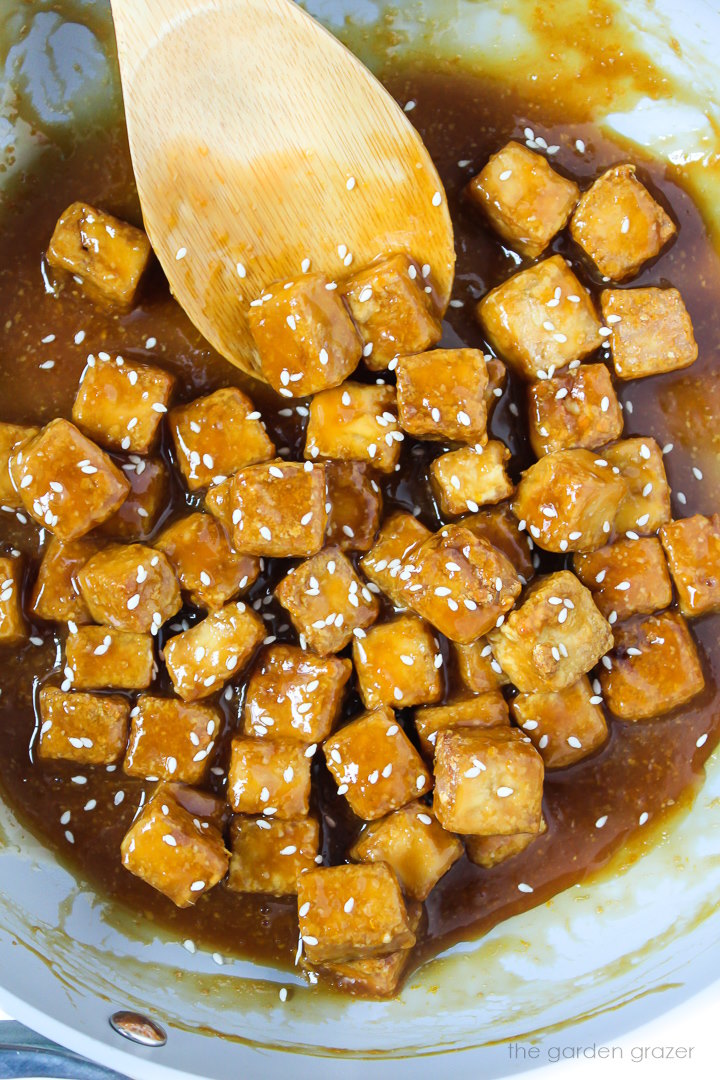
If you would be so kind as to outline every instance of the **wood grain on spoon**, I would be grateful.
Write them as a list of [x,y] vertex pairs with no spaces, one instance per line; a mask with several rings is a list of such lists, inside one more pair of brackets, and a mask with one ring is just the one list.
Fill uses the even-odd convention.
[[406,251],[429,266],[444,310],[451,292],[455,258],[451,223],[443,187],[423,142],[398,105],[355,57],[291,0],[125,0],[112,0],[130,144],[146,229],[176,298],[211,344],[237,366],[260,378],[259,364],[246,321],[246,306],[272,282],[291,278],[309,268],[339,279],[392,251]]

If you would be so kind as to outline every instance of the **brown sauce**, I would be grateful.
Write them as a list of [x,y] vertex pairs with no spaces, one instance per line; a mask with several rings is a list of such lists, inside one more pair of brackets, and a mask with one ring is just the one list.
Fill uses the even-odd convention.
[[[640,164],[639,174],[680,224],[679,237],[633,284],[671,284],[680,289],[693,319],[701,357],[690,370],[617,387],[625,408],[625,435],[646,434],[675,447],[665,458],[676,516],[717,511],[719,482],[706,463],[720,436],[720,379],[712,367],[720,336],[720,265],[698,211],[671,172],[610,141],[555,99],[522,100],[507,88],[457,72],[408,69],[390,76],[388,85],[401,103],[416,101],[412,115],[443,177],[455,223],[458,264],[454,296],[466,305],[448,310],[443,345],[485,346],[473,313],[474,301],[517,269],[514,259],[459,197],[466,182],[510,136],[523,140],[526,126],[560,148],[552,163],[585,185],[608,165],[630,158]],[[272,439],[299,458],[305,418],[278,414],[289,405],[250,381],[215,355],[170,297],[157,267],[137,308],[127,315],[108,317],[71,284],[55,296],[44,288],[43,252],[57,217],[70,201],[81,198],[137,223],[139,216],[124,131],[85,132],[64,152],[47,150],[45,176],[26,179],[5,208],[0,249],[0,420],[40,424],[58,415],[68,416],[87,354],[104,350],[167,367],[179,376],[178,402],[235,382],[247,388],[263,411]],[[625,724],[612,720],[610,741],[599,753],[572,768],[546,774],[545,809],[549,830],[522,854],[489,871],[460,860],[430,894],[412,967],[459,939],[477,936],[511,915],[543,901],[603,865],[633,834],[647,828],[702,780],[703,763],[720,736],[716,681],[720,672],[720,616],[709,616],[693,623],[708,679],[704,693],[687,707],[653,722]],[[36,721],[33,702],[39,684],[60,669],[62,633],[37,625],[31,633],[43,642],[0,654],[0,784],[18,814],[88,882],[132,910],[139,924],[149,919],[175,935],[229,955],[255,957],[291,968],[297,941],[296,900],[234,894],[218,886],[191,909],[181,910],[122,868],[118,850],[146,785],[116,771],[34,760]],[[405,440],[402,472],[385,483],[387,507],[417,508],[428,526],[440,524],[427,494],[426,468],[434,451]],[[313,764],[315,796],[324,819],[325,860],[341,861],[358,828],[317,755]],[[531,460],[524,428],[524,388],[512,379],[492,418],[491,433],[511,446],[514,476]],[[4,510],[0,514],[0,551],[16,547],[26,555],[30,582],[41,555],[42,533]],[[214,765],[226,765],[229,733],[237,726],[244,681],[237,679],[230,700],[220,700],[228,725]],[[262,605],[268,628],[280,640],[295,640],[281,609],[272,601]],[[553,243],[595,291],[600,285],[564,235]],[[269,598],[282,566],[252,586],[250,601]],[[165,520],[198,503],[176,486]],[[543,555],[541,570],[560,569],[563,559]],[[361,710],[358,695],[349,695],[345,718]],[[519,882],[532,885],[532,894],[517,891]],[[691,471],[702,462],[703,482]],[[410,714],[399,714],[411,732]]]

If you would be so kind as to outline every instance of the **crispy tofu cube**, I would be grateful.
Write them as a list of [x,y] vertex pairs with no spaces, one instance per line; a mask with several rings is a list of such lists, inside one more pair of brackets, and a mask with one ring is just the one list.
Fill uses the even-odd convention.
[[[402,975],[410,959],[411,951],[408,947],[387,955],[371,957],[365,959],[342,961],[320,966],[320,973],[330,977],[334,985],[340,988],[346,993],[382,998],[393,996],[397,991]],[[408,923],[414,934],[419,929],[424,907],[418,902],[411,901],[406,903]],[[318,965],[311,964],[306,960],[303,966],[311,970],[317,969]]]
[[277,896],[297,894],[299,875],[315,868],[320,842],[320,829],[318,821],[311,816],[297,821],[239,815],[234,817],[231,826],[231,841],[232,851],[227,886],[233,891],[245,893],[262,893]]
[[633,721],[651,719],[670,711],[689,701],[703,690],[705,682],[695,643],[683,617],[676,612],[666,612],[623,624],[615,629],[615,648],[610,655],[610,668],[601,670],[600,679],[604,697],[612,713],[623,720]]
[[396,357],[429,349],[440,340],[442,330],[440,321],[436,314],[431,296],[425,291],[426,283],[416,262],[404,254],[395,254],[386,260],[371,265],[349,278],[340,288],[364,343],[363,355],[366,367],[373,371],[388,369]]
[[138,363],[130,363],[120,358],[103,360],[90,357],[83,373],[72,410],[72,419],[81,431],[107,449],[142,454],[148,454],[157,440],[162,416],[166,412],[175,380],[170,374],[156,367]]
[[130,492],[120,508],[97,529],[100,534],[123,542],[144,541],[151,535],[167,503],[167,495],[169,484],[168,470],[161,459],[142,459],[135,456],[133,460],[123,463],[122,468],[123,474],[130,485]]
[[594,604],[590,591],[569,571],[561,571],[539,579],[531,586],[522,605],[510,614],[502,626],[488,635],[495,657],[512,682],[522,693],[563,690],[593,668],[599,659],[612,648],[613,638],[610,626]]
[[650,288],[606,290],[601,294],[601,305],[604,318],[611,330],[610,341],[615,372],[620,379],[634,379],[685,368],[696,360],[698,353],[691,320],[680,294],[675,288]]
[[121,472],[107,455],[72,424],[62,419],[54,419],[36,437],[15,449],[10,460],[10,472],[13,483],[26,509],[36,521],[65,541],[77,539],[105,521],[117,511],[129,493],[130,485]]
[[131,633],[100,626],[81,626],[68,635],[65,648],[67,675],[76,689],[145,689],[150,686],[156,673],[153,640],[150,634]]
[[277,392],[286,397],[304,397],[340,384],[356,369],[362,354],[362,342],[339,290],[331,289],[329,279],[322,273],[304,274],[293,281],[276,284],[267,289],[260,300],[252,302],[248,310],[248,321],[259,353],[262,372],[266,380]]
[[400,358],[397,368],[397,399],[399,423],[406,432],[416,437],[443,441],[448,440],[471,444],[487,442],[487,410],[485,396],[488,380],[487,363],[481,350],[461,348],[457,349],[440,349]]
[[265,636],[263,621],[241,601],[235,601],[212,613],[189,629],[174,636],[165,644],[164,659],[175,691],[184,701],[194,701],[209,696],[221,689],[224,684],[245,667]]
[[511,702],[514,719],[523,732],[527,734],[542,756],[546,768],[561,768],[571,765],[596,751],[607,740],[608,732],[607,724],[598,698],[594,696],[588,677],[584,675],[572,685],[560,691],[517,695]]
[[623,164],[612,168],[600,176],[582,196],[572,217],[570,227],[572,237],[589,257],[603,276],[616,281],[622,281],[634,276],[645,262],[655,257],[676,233],[676,226],[665,211],[636,177],[636,167],[630,164]]
[[231,758],[228,776],[228,802],[235,813],[290,819],[306,817],[308,813],[311,783],[310,774],[310,760],[303,745],[278,739],[239,737],[233,739],[231,746]]
[[396,608],[403,608],[409,605],[403,591],[405,581],[409,578],[413,567],[412,556],[422,542],[430,538],[433,534],[412,515],[400,511],[388,516],[383,523],[375,542],[367,554],[361,558],[360,563],[363,572],[369,580],[385,593]]
[[26,641],[28,637],[28,632],[23,612],[22,597],[22,565],[20,557],[0,557],[0,645],[18,645]]
[[300,931],[307,959],[314,963],[379,956],[410,948],[415,942],[415,936],[409,925],[407,912],[398,881],[392,870],[383,862],[370,864],[314,868],[298,879],[298,907]]
[[555,235],[564,227],[580,196],[578,185],[563,177],[551,167],[543,156],[535,153],[516,141],[510,141],[498,152],[492,155],[482,171],[470,181],[467,190],[468,198],[483,210],[497,233],[522,255],[534,259],[541,255]]
[[502,442],[490,441],[485,446],[467,447],[442,454],[432,462],[430,470],[431,485],[443,515],[454,515],[477,511],[480,506],[499,502],[513,494],[515,488],[506,471],[506,463],[510,457],[510,451]]
[[183,807],[165,789],[147,803],[136,818],[121,844],[121,855],[123,867],[166,896],[180,908],[191,907],[206,892],[217,884],[226,874],[230,858],[219,829],[199,819]]
[[76,574],[104,545],[103,541],[92,536],[65,542],[52,535],[45,551],[30,598],[30,610],[33,615],[47,621],[85,623],[92,622],[92,616],[81,594]]
[[680,610],[687,617],[697,616],[720,609],[720,516],[716,513],[710,517],[695,515],[689,518],[668,523],[660,529],[660,537],[678,594]]
[[483,694],[496,690],[509,683],[509,680],[492,654],[492,648],[485,638],[481,638],[466,644],[453,643],[453,647],[458,673],[464,686],[475,694]]
[[148,634],[154,627],[156,633],[162,624],[179,611],[182,604],[179,585],[174,570],[164,554],[142,544],[122,545],[110,544],[92,557],[76,574],[81,594],[95,621],[118,629]]
[[362,700],[368,710],[383,705],[399,708],[437,701],[443,692],[443,680],[439,669],[442,659],[437,640],[426,623],[412,615],[404,615],[387,622],[373,625],[362,638],[356,638],[353,644],[353,659]]
[[524,585],[534,576],[534,569],[530,546],[526,532],[521,532],[518,527],[518,521],[507,502],[500,505],[489,507],[463,517],[456,523],[471,531],[475,535],[484,539],[503,554],[513,566]]
[[539,833],[521,833],[505,836],[465,836],[465,848],[468,859],[475,864],[489,869],[524,851],[534,840],[547,831],[547,826],[543,818]]
[[196,491],[221,482],[240,468],[271,459],[275,453],[275,448],[252,401],[236,387],[228,387],[171,410],[169,420],[175,451],[176,460],[190,491]]
[[155,541],[154,546],[165,554],[177,576],[182,590],[193,605],[212,611],[216,610],[250,586],[257,579],[259,572],[259,560],[251,555],[239,554],[233,550],[223,527],[209,514],[195,513],[177,520],[162,532]]
[[622,440],[604,449],[602,456],[626,483],[629,489],[615,516],[614,525],[618,532],[643,535],[654,535],[660,526],[671,520],[670,493],[662,457],[662,451],[654,439],[645,437]]
[[584,448],[558,451],[544,456],[523,473],[512,506],[514,514],[526,524],[533,539],[539,547],[551,552],[591,551],[604,545],[607,541],[617,514],[628,494],[628,483],[623,476],[615,473],[603,459]]
[[375,621],[379,612],[378,602],[357,574],[346,556],[337,548],[328,547],[292,570],[281,580],[275,591],[276,600],[287,610],[296,629],[303,637],[309,648],[322,656],[341,651],[351,640],[355,631],[365,629]]
[[210,762],[209,758],[222,727],[221,716],[215,708],[197,703],[191,704],[172,698],[166,698],[141,693],[131,713],[131,731],[123,768],[126,774],[147,779],[181,781],[188,784],[202,784],[206,777]]
[[351,808],[357,816],[367,820],[375,820],[421,796],[432,788],[432,780],[420,756],[398,723],[392,710],[387,707],[380,707],[355,719],[326,740],[323,747],[328,768],[338,786],[338,793],[346,796]]
[[328,461],[325,466],[328,501],[330,505],[326,530],[327,543],[338,546],[341,550],[358,551],[367,551],[372,545],[379,526],[382,513],[382,494],[369,466],[358,462]]
[[665,557],[659,540],[655,537],[633,540],[622,539],[591,553],[575,555],[573,566],[578,577],[591,592],[596,606],[606,618],[625,620],[634,614],[650,614],[669,606],[672,601],[672,587]]
[[254,668],[247,685],[244,709],[244,733],[249,736],[278,738],[307,744],[320,742],[330,734],[338,718],[346,685],[352,673],[351,661],[333,656],[322,658],[292,645],[278,644],[264,650]]
[[420,901],[424,901],[439,880],[464,853],[463,844],[457,837],[443,829],[430,809],[420,802],[414,802],[395,811],[386,817],[365,827],[350,851],[350,857],[359,862],[371,863],[384,862],[395,872],[405,896]]
[[13,452],[38,434],[40,429],[37,427],[0,422],[0,504],[14,508],[18,508],[23,505],[22,500],[12,483],[9,470],[9,463]]
[[119,696],[66,692],[52,686],[44,686],[39,695],[41,724],[38,754],[41,759],[61,759],[84,764],[115,764],[124,754],[127,740],[130,702]]
[[366,385],[348,381],[341,386],[324,391],[314,397],[310,405],[304,456],[309,459],[326,458],[366,462],[382,473],[393,472],[398,462],[404,436],[398,426],[395,388],[387,385]]
[[447,729],[490,728],[509,725],[509,713],[507,704],[502,694],[497,690],[491,690],[477,695],[460,697],[438,706],[428,706],[416,710],[414,718],[422,752],[432,758],[439,732]]
[[75,202],[66,209],[57,222],[47,251],[47,262],[54,268],[63,270],[83,279],[83,288],[92,299],[127,311],[133,305],[142,278],[151,258],[151,247],[147,237],[143,231],[107,213],[81,202]]
[[233,544],[237,550],[257,555],[282,558],[312,556],[322,549],[327,521],[325,468],[323,464],[288,462],[278,459],[268,464],[258,464],[239,471],[234,478],[232,493]]
[[555,255],[516,274],[486,295],[479,303],[477,311],[481,324],[494,348],[518,375],[534,382],[544,372],[549,375],[573,361],[582,359],[598,347],[602,339],[599,333],[601,326],[589,294],[567,265],[562,256]]
[[560,450],[578,448],[594,449],[620,437],[623,429],[623,417],[608,369],[602,364],[581,365],[574,370],[557,374],[553,378],[536,382],[528,388],[528,415],[530,443],[537,457]]
[[515,729],[499,727],[480,731],[445,730],[438,734],[434,761],[435,781],[433,808],[441,825],[449,831],[464,834],[489,836],[539,832],[541,822],[544,769],[542,758],[530,742]]

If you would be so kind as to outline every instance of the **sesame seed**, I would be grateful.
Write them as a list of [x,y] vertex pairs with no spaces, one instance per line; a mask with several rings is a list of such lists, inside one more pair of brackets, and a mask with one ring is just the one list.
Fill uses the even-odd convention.
[[646,812],[642,812],[639,817],[638,822],[640,826],[644,825],[649,819],[649,814]]
[[595,823],[595,827],[599,829],[604,827],[608,819],[608,815],[603,815],[597,819]]
[[517,885],[518,891],[525,893],[533,893],[534,891],[533,887],[526,883],[522,882]]
[[502,798],[506,798],[510,796],[514,793],[514,789],[510,787],[506,786],[502,786],[497,789],[496,793],[498,797]]
[[184,247],[180,247],[176,252],[175,257],[177,261],[181,260],[185,257],[187,253],[187,249]]

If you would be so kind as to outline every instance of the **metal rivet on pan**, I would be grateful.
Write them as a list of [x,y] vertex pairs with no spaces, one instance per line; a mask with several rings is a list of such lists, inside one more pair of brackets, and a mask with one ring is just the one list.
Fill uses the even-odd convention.
[[159,1047],[165,1045],[167,1041],[167,1035],[161,1026],[148,1018],[138,1013],[120,1010],[114,1013],[109,1020],[111,1027],[121,1036],[131,1041],[147,1047]]

